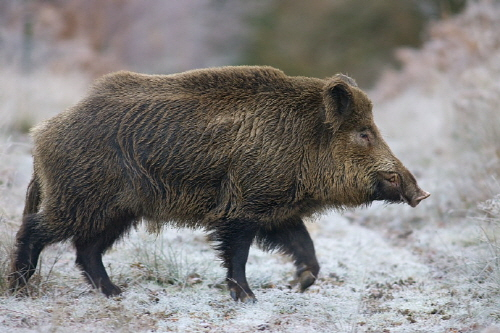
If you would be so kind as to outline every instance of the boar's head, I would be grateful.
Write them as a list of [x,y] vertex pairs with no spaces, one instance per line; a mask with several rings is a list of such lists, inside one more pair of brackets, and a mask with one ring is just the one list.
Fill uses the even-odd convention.
[[414,177],[400,161],[396,158],[383,138],[373,120],[372,103],[364,92],[360,90],[352,79],[343,75],[336,75],[326,82],[323,92],[324,114],[324,121],[330,133],[327,146],[324,150],[332,153],[331,158],[334,168],[330,174],[333,187],[336,193],[332,203],[338,206],[352,206],[369,203],[375,200],[381,200],[391,203],[407,203],[414,208],[424,199],[431,195],[419,187]]

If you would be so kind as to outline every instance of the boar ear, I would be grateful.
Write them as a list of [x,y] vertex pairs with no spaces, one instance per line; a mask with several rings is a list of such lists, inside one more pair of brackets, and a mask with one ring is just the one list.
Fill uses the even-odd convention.
[[354,81],[348,77],[343,75],[336,75],[326,83],[323,92],[324,114],[324,122],[335,131],[339,128],[343,121],[344,121],[350,116],[352,104],[352,94],[351,87],[356,86]]

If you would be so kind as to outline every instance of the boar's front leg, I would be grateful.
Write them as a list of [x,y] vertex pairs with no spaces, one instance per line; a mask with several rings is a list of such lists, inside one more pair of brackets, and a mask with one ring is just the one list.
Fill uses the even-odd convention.
[[215,247],[220,253],[224,266],[227,270],[227,279],[228,287],[231,296],[235,301],[239,300],[246,303],[251,303],[257,301],[247,282],[245,268],[248,257],[250,247],[256,234],[258,228],[256,223],[252,221],[236,219],[224,219],[218,226],[212,235],[212,239],[220,243]]
[[315,282],[320,268],[315,255],[315,251],[313,242],[301,218],[295,217],[270,227],[264,227],[259,230],[257,236],[257,243],[265,250],[270,251],[276,249],[283,253],[291,256],[295,264],[297,269],[296,273],[300,287],[302,293]]

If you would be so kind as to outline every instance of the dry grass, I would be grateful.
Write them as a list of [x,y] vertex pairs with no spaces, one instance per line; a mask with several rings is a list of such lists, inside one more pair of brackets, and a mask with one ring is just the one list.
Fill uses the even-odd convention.
[[103,259],[113,281],[125,289],[123,296],[107,299],[87,286],[74,266],[74,250],[67,244],[57,244],[44,250],[39,271],[30,282],[29,296],[17,298],[6,294],[5,276],[15,233],[19,225],[25,189],[31,175],[30,142],[25,133],[26,128],[76,102],[84,92],[88,81],[83,77],[61,78],[48,73],[36,73],[28,79],[3,69],[0,75],[0,105],[2,117],[0,141],[0,301],[0,331],[31,332],[185,331],[196,332],[293,332],[304,330],[311,332],[477,332],[490,325],[500,325],[498,305],[500,298],[500,167],[500,118],[498,114],[500,65],[500,7],[486,1],[471,5],[464,15],[435,25],[430,32],[430,41],[420,50],[404,53],[403,70],[385,77],[371,95],[375,97],[375,116],[394,151],[413,170],[422,186],[433,194],[415,210],[405,206],[375,205],[368,209],[344,212],[343,216],[332,214],[318,219],[310,228],[322,269],[318,283],[304,294],[299,294],[292,284],[294,266],[282,256],[251,250],[247,274],[260,302],[251,306],[234,303],[223,288],[224,272],[202,233],[198,231],[167,229],[158,236],[151,236],[141,227],[114,247]]
[[[484,250],[483,260],[479,262],[476,271],[477,279],[479,282],[484,284],[484,288],[491,294],[497,295],[500,299],[500,194],[478,206],[480,209],[485,212],[485,216],[478,219],[482,232],[481,239],[485,245]],[[500,315],[500,310],[497,314]]]

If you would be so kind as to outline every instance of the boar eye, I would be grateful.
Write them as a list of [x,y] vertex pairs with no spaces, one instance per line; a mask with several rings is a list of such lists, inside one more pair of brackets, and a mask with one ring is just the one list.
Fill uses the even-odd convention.
[[361,138],[362,140],[362,142],[367,145],[369,145],[373,143],[373,139],[369,132],[367,131],[363,131],[359,133],[360,140]]

